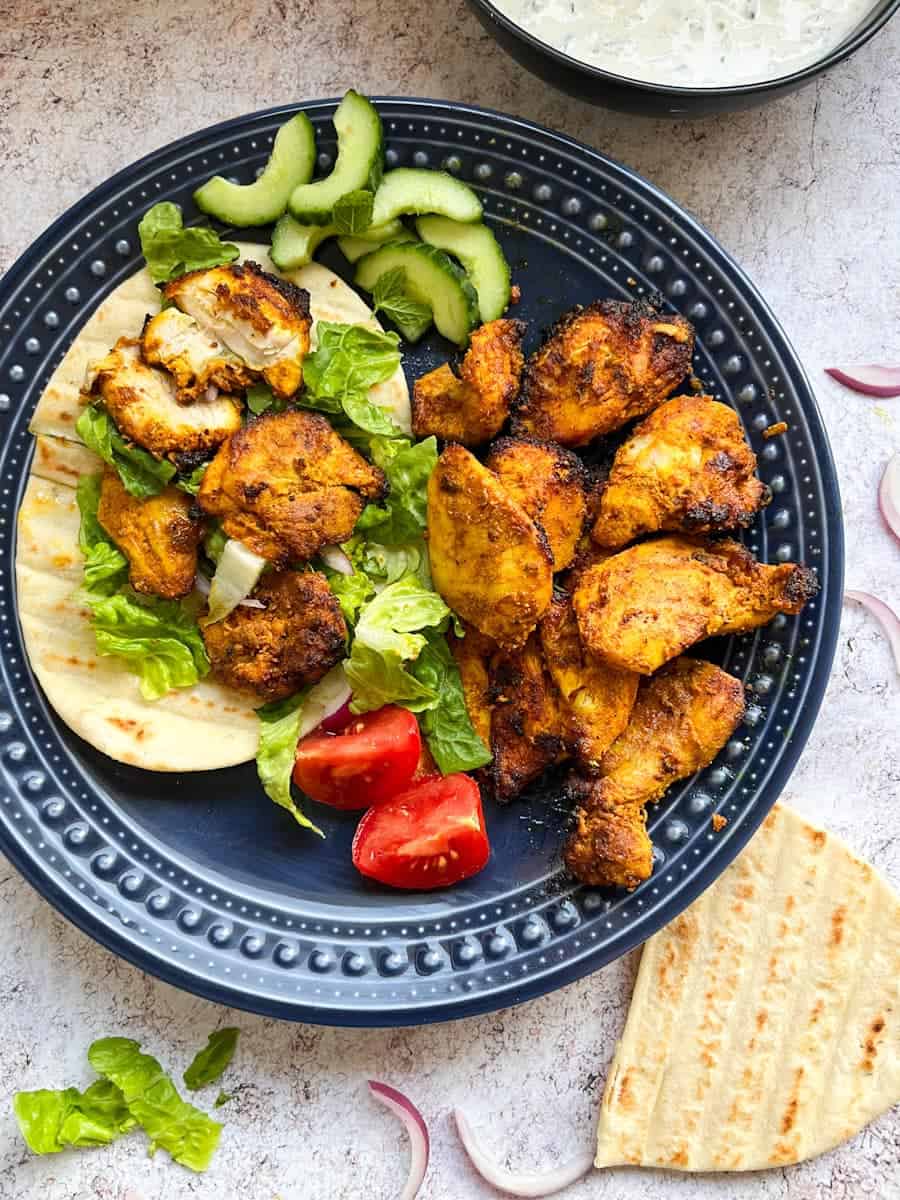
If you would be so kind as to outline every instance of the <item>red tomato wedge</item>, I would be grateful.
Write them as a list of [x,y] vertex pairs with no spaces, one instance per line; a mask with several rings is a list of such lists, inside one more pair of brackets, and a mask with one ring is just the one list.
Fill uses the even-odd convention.
[[362,809],[385,800],[408,786],[416,770],[421,750],[421,739],[417,721],[413,714],[398,706],[386,706],[379,710],[355,717],[338,733],[316,731],[301,740],[297,746],[293,776],[294,782],[309,797],[340,809]]
[[478,785],[466,774],[455,774],[440,778],[428,778],[368,811],[360,820],[353,843],[352,858],[354,865],[362,874],[394,887],[421,890],[448,886],[478,873],[488,861],[490,849]]

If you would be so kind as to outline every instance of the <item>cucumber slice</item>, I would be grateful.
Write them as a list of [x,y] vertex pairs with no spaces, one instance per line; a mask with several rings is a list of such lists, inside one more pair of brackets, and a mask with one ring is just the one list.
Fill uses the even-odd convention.
[[336,231],[333,225],[302,225],[287,212],[278,221],[273,232],[270,254],[273,263],[281,270],[292,270],[308,265],[319,246],[326,239],[335,236]]
[[478,295],[481,322],[492,321],[500,317],[507,308],[510,298],[510,268],[494,233],[483,223],[460,223],[444,216],[421,216],[416,222],[416,229],[422,240],[454,256],[461,263]]
[[220,176],[213,177],[194,192],[194,201],[200,210],[232,226],[241,227],[263,225],[274,221],[286,210],[289,197],[297,186],[307,183],[312,178],[316,155],[314,128],[305,113],[298,113],[285,123],[277,132],[269,159],[263,173],[254,183],[247,185],[235,184]]
[[288,207],[293,216],[304,224],[329,224],[334,204],[347,193],[359,190],[376,191],[380,183],[383,169],[383,131],[378,113],[368,99],[351,90],[345,94],[334,115],[333,121],[338,141],[338,151],[333,170],[327,178],[310,183],[304,183],[294,189],[289,198]]
[[403,268],[406,278],[406,289],[410,297],[432,309],[436,327],[443,336],[461,346],[467,342],[470,331],[478,322],[478,304],[477,295],[463,271],[441,250],[418,242],[410,243],[393,242],[380,247],[358,261],[355,279],[357,285],[371,293],[381,275],[397,267]]
[[393,220],[382,226],[372,226],[361,235],[339,237],[338,247],[350,263],[356,263],[361,257],[372,252],[375,245],[390,242],[417,242],[415,235],[408,231],[399,220]]
[[375,196],[372,224],[379,225],[404,214],[438,213],[461,222],[479,221],[482,216],[482,205],[474,191],[461,181],[446,173],[422,168],[397,168],[386,173]]

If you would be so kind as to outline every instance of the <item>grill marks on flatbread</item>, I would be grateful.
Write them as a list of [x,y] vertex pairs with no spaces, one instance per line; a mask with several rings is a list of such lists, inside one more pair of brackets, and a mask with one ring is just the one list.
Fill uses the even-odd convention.
[[598,1131],[597,1167],[627,1163],[694,1171],[750,1170],[787,1165],[819,1154],[848,1138],[900,1098],[900,899],[869,865],[855,857],[838,839],[815,827],[785,806],[776,806],[755,838],[717,883],[645,946],[626,1027],[609,1074]]

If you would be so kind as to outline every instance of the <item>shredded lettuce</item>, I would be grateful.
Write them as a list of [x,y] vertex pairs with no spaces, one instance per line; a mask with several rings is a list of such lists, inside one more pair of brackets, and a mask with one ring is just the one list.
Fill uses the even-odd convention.
[[175,476],[176,468],[171,462],[157,459],[145,450],[128,442],[122,437],[108,413],[99,405],[89,405],[82,411],[74,427],[84,444],[117,472],[126,491],[137,498],[142,499],[158,495]]
[[137,1124],[118,1087],[107,1079],[94,1081],[84,1092],[72,1087],[57,1091],[45,1089],[15,1093],[13,1100],[14,1112],[22,1134],[30,1150],[37,1154],[56,1153],[67,1147],[93,1147],[107,1145]]
[[398,545],[415,541],[421,538],[426,526],[428,481],[437,463],[437,442],[433,436],[415,444],[404,438],[391,439],[373,438],[370,445],[371,458],[386,474],[390,487],[389,495],[384,506],[367,505],[355,527],[370,540],[385,545]]
[[140,1043],[128,1038],[110,1037],[97,1040],[89,1047],[88,1060],[95,1071],[119,1089],[129,1113],[144,1129],[151,1142],[151,1153],[158,1147],[165,1149],[173,1159],[192,1170],[199,1172],[206,1169],[218,1144],[222,1126],[204,1113],[183,1099],[156,1059],[140,1052]]
[[196,467],[187,475],[179,476],[176,481],[176,486],[190,495],[196,495],[199,491],[201,484],[209,463],[204,461]]
[[209,1035],[207,1045],[199,1051],[183,1074],[184,1083],[190,1091],[197,1090],[219,1079],[232,1060],[237,1045],[239,1030],[233,1027],[228,1027],[213,1032]]
[[473,770],[490,762],[492,755],[474,729],[466,705],[460,674],[444,635],[430,630],[426,645],[410,666],[410,671],[419,682],[430,689],[438,697],[435,705],[422,711],[419,716],[420,726],[432,755],[442,774]]
[[269,703],[256,710],[260,723],[260,736],[256,759],[258,776],[266,793],[273,802],[289,811],[299,824],[323,836],[322,831],[305,816],[291,793],[291,778],[300,731],[303,708],[309,689],[283,700]]
[[230,243],[224,243],[216,232],[208,226],[184,227],[181,208],[172,202],[160,202],[150,208],[139,222],[138,231],[142,250],[152,279],[156,284],[164,283],[193,270],[213,267],[234,261],[239,255],[239,247]]

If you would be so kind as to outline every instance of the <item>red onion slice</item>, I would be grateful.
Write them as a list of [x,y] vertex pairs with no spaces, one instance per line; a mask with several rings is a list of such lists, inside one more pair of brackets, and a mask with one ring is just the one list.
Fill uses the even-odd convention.
[[371,1095],[402,1121],[408,1132],[411,1152],[409,1174],[399,1200],[414,1200],[420,1190],[428,1165],[430,1149],[430,1140],[426,1124],[420,1112],[408,1098],[396,1089],[379,1081],[369,1080],[368,1085]]
[[345,729],[353,717],[350,706],[351,694],[334,712],[328,714],[320,723],[319,728],[328,733],[338,733]]
[[354,575],[353,565],[344,551],[338,545],[326,545],[320,549],[319,554],[325,564],[333,570],[343,575]]
[[900,452],[896,452],[889,461],[882,476],[879,488],[879,508],[886,523],[896,538],[900,541]]
[[883,398],[900,397],[900,366],[861,365],[836,368],[827,368],[826,373],[845,386],[860,393]]
[[845,591],[844,597],[863,606],[874,616],[881,626],[887,638],[893,654],[898,675],[900,675],[900,620],[891,608],[881,600],[867,593],[854,591]]
[[480,1175],[490,1184],[499,1190],[518,1197],[543,1197],[552,1195],[569,1186],[588,1172],[593,1165],[594,1153],[586,1151],[568,1162],[546,1172],[512,1172],[502,1167],[488,1156],[478,1142],[469,1123],[460,1109],[455,1108],[454,1117],[460,1138],[471,1162]]

